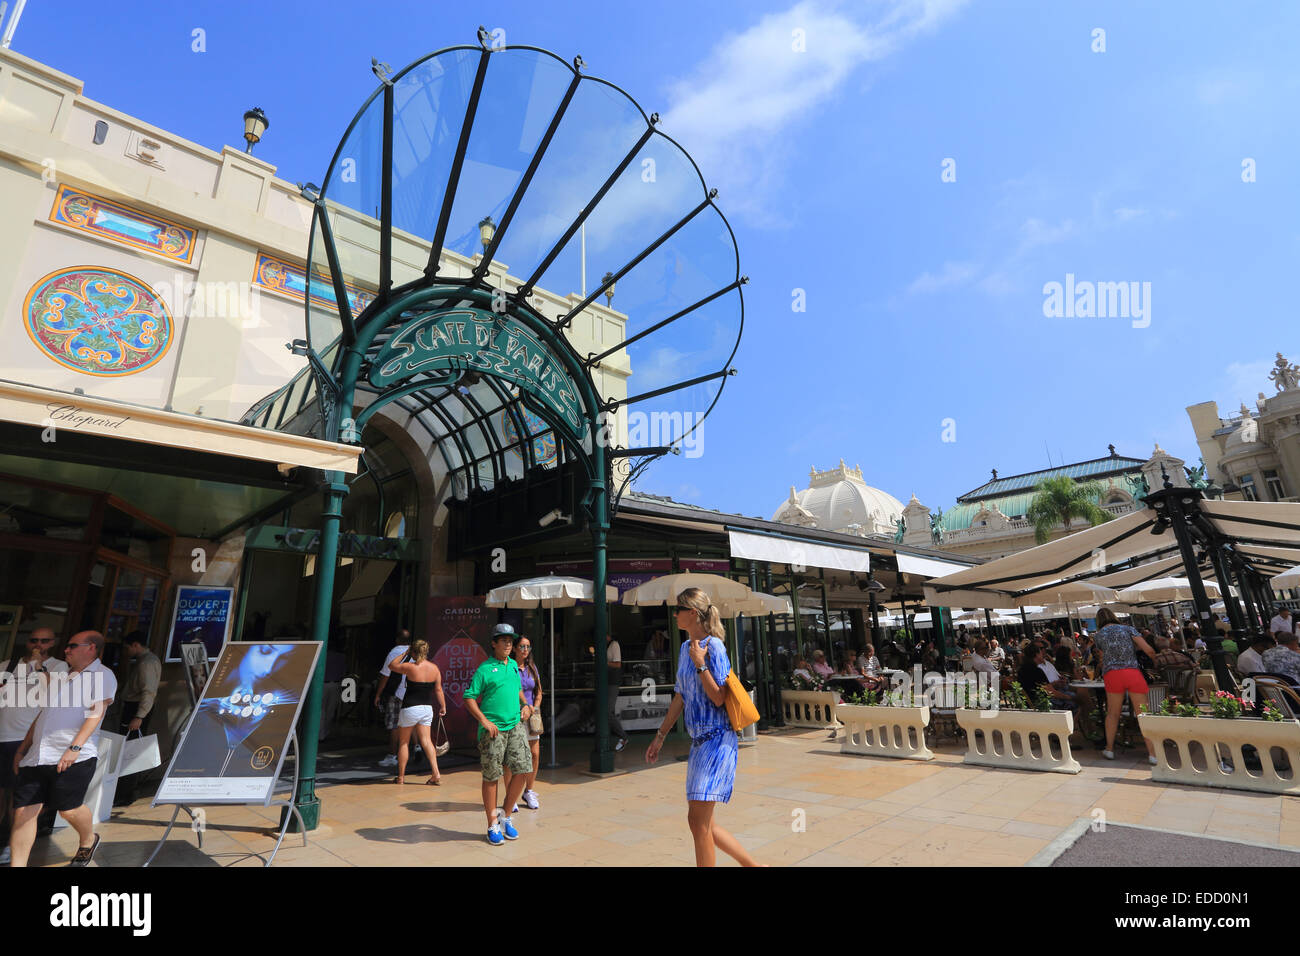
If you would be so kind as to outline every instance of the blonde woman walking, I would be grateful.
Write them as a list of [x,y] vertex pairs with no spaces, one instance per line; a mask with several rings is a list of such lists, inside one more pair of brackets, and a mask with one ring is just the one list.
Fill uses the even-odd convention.
[[688,822],[694,842],[697,867],[715,866],[717,848],[747,867],[758,865],[731,834],[713,821],[715,804],[728,802],[733,791],[738,755],[738,740],[724,707],[730,662],[721,638],[724,634],[719,614],[704,591],[693,587],[678,594],[676,610],[676,625],[690,637],[681,647],[673,702],[658,733],[646,752],[647,763],[656,763],[667,733],[683,713],[692,742],[687,769]]
[[433,701],[436,696],[439,718],[446,715],[446,705],[439,668],[428,659],[428,645],[426,641],[418,639],[411,643],[407,653],[398,655],[388,663],[388,670],[406,677],[406,691],[399,717],[398,769],[396,783],[403,784],[409,756],[409,746],[412,733],[416,732],[419,745],[431,762],[431,775],[428,784],[440,785],[441,777],[438,766],[436,748],[431,738],[431,729],[433,717]]

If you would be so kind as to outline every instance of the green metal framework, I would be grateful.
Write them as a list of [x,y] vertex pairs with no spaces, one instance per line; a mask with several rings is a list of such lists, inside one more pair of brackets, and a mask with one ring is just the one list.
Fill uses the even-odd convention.
[[[579,508],[591,534],[595,593],[604,596],[610,508],[628,480],[616,489],[611,461],[632,459],[628,477],[684,443],[719,400],[743,332],[743,284],[733,234],[691,158],[621,89],[581,74],[581,57],[571,63],[536,47],[494,47],[481,27],[478,46],[455,46],[427,55],[396,74],[372,60],[380,85],[362,107],[343,136],[321,187],[300,187],[314,209],[306,272],[306,338],[289,345],[309,363],[296,379],[249,410],[244,422],[355,443],[375,413],[403,413],[427,432],[447,467],[457,498],[536,469],[578,462],[586,485]],[[623,263],[552,318],[544,314],[534,292],[581,233],[584,275],[588,224],[602,237],[604,254]],[[696,408],[679,436],[640,447],[610,447],[604,417],[623,406],[660,401],[686,395]],[[677,353],[691,355],[690,342],[712,367],[683,366],[651,377],[645,391],[627,398],[602,395],[593,373],[618,352],[637,362],[677,334]],[[338,472],[325,477],[312,639],[328,638],[342,503],[349,488]],[[632,287],[634,304],[620,340],[598,354],[579,355],[571,338],[573,324],[604,294],[612,301],[616,282]],[[323,671],[318,669],[304,709],[298,805],[309,829],[316,827],[315,760]],[[511,241],[510,261],[530,263],[527,278],[493,289],[492,263]],[[593,771],[613,770],[606,706],[599,706]],[[458,318],[480,341],[428,334],[430,327]],[[481,255],[474,255],[473,203],[490,209]],[[484,360],[511,352],[523,338],[542,346],[515,365]],[[597,639],[597,695],[606,698],[605,643]],[[589,130],[590,119],[570,116],[579,101],[592,116],[611,115],[605,129]],[[566,416],[553,392],[573,391],[577,411]],[[607,628],[603,596],[594,605],[595,633]],[[545,382],[532,375],[534,362],[555,364]],[[637,193],[637,176],[647,185],[665,184],[659,193]],[[412,264],[412,250],[427,244],[427,263]],[[494,149],[513,158],[496,163]]]

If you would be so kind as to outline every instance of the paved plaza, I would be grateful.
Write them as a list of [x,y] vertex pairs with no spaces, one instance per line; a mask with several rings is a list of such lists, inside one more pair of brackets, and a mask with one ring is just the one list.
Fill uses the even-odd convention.
[[[941,743],[932,762],[842,755],[823,731],[784,730],[760,735],[758,743],[743,747],[732,804],[719,807],[716,819],[738,836],[759,861],[773,865],[873,866],[1018,866],[1050,860],[1100,808],[1106,821],[1216,838],[1202,841],[1204,865],[1237,848],[1223,841],[1300,849],[1300,803],[1295,798],[1152,783],[1143,750],[1129,750],[1112,763],[1091,749],[1075,752],[1084,770],[1074,775],[965,767],[958,747]],[[325,774],[352,781],[322,785],[322,825],[303,848],[300,837],[288,836],[274,866],[689,866],[695,861],[684,812],[685,741],[670,741],[657,766],[643,764],[646,735],[638,735],[617,758],[620,773],[604,779],[585,774],[588,740],[568,740],[571,766],[539,776],[540,810],[518,812],[519,840],[498,848],[487,845],[476,763],[445,770],[441,787],[427,786],[423,774],[399,788],[377,770]],[[195,834],[179,825],[155,866],[261,865],[256,854],[270,853],[278,810],[243,807],[208,807],[203,853],[195,848]],[[172,811],[140,800],[99,827],[103,840],[93,866],[138,866],[151,851]],[[35,847],[32,864],[64,865],[75,848],[75,836],[62,829]],[[356,756],[352,765],[373,768],[377,752]],[[720,865],[735,865],[720,853]]]

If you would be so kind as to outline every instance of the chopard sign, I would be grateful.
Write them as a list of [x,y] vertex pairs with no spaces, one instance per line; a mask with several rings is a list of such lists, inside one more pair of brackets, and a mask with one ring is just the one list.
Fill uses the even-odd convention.
[[61,405],[51,403],[46,406],[49,412],[48,420],[60,426],[78,429],[84,427],[117,429],[130,420],[131,416],[115,417],[93,413],[74,405]]
[[472,370],[513,381],[561,419],[576,436],[584,432],[576,384],[553,353],[530,330],[506,316],[466,309],[437,313],[410,322],[390,338],[373,361],[369,381],[382,389],[419,373],[440,370]]

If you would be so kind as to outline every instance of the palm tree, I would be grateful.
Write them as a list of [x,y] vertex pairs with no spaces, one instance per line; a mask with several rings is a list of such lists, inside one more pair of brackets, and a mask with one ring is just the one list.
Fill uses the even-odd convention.
[[1063,524],[1068,535],[1073,519],[1080,518],[1093,526],[1111,520],[1114,516],[1096,504],[1103,490],[1100,484],[1094,481],[1080,483],[1066,476],[1045,479],[1035,489],[1036,493],[1026,512],[1026,518],[1034,524],[1036,543],[1041,544],[1048,542],[1052,531],[1058,523]]

